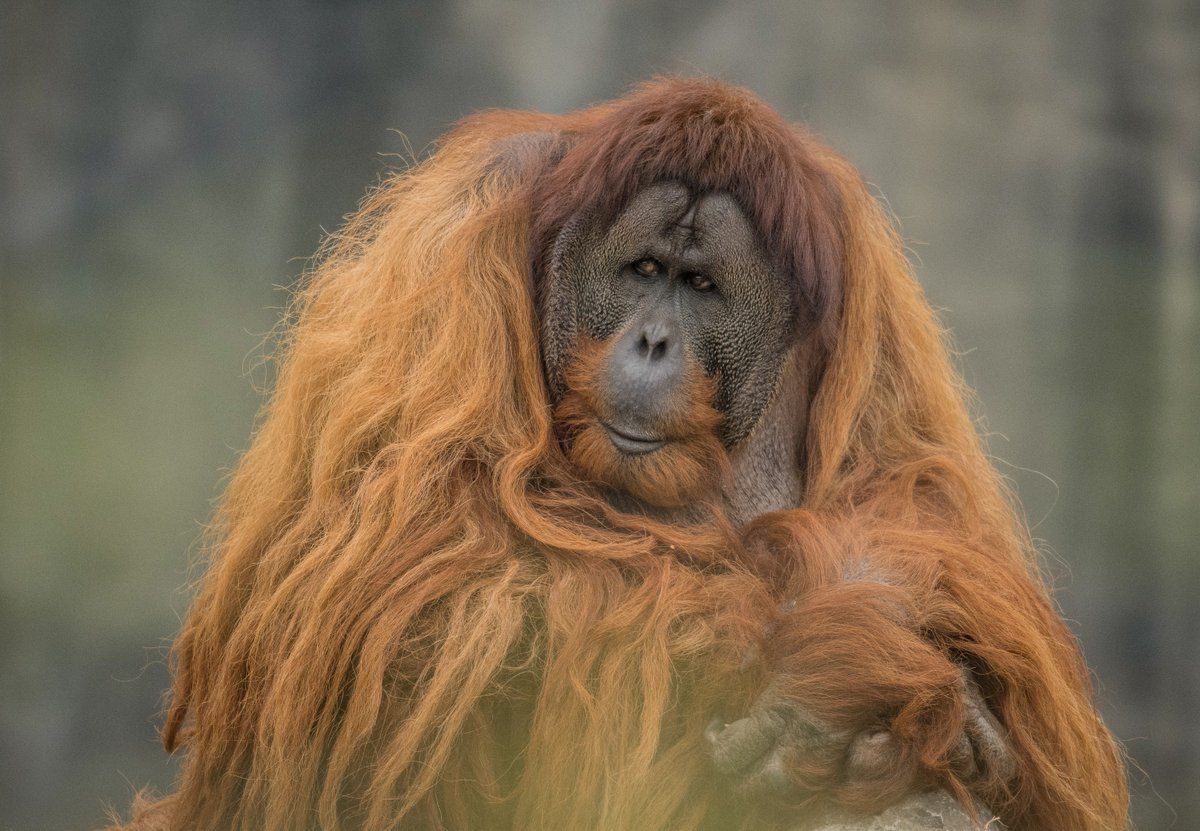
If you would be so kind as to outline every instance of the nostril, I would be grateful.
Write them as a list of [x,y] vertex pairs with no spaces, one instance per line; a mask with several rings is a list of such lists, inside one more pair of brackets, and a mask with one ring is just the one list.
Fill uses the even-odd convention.
[[671,326],[659,320],[653,320],[642,325],[631,334],[633,340],[632,349],[638,358],[649,364],[661,362],[670,356],[673,348],[672,340],[673,334]]
[[643,358],[647,358],[650,362],[655,362],[661,360],[665,355],[669,347],[669,340],[665,337],[658,337],[648,336],[644,331],[638,339],[636,343],[636,349],[639,356]]

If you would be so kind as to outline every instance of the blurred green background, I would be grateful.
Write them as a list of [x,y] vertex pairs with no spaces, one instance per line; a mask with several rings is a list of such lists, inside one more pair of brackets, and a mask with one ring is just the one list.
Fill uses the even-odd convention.
[[377,178],[470,111],[493,106],[564,110],[620,94],[629,83],[660,71],[712,73],[745,84],[840,147],[885,194],[905,229],[921,279],[953,330],[999,466],[1015,480],[1098,680],[1101,707],[1136,763],[1134,815],[1143,829],[1200,825],[1200,42],[1200,9],[1194,1],[866,2],[499,2],[5,3],[0,13],[0,715],[0,829],[89,829],[140,785],[169,786],[174,767],[155,742],[168,646],[186,605],[199,532],[253,425],[264,340],[306,259]]

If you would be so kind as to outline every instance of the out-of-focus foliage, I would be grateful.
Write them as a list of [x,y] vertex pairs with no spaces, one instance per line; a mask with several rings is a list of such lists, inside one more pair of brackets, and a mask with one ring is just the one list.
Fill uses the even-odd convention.
[[1094,669],[1106,717],[1148,776],[1133,772],[1140,828],[1190,827],[1200,816],[1200,485],[1200,12],[1193,2],[1111,0],[975,4],[895,2],[536,2],[460,2],[7,4],[0,16],[0,688],[0,828],[83,828],[99,822],[105,802],[125,806],[133,786],[169,786],[173,767],[155,743],[156,714],[167,679],[164,654],[186,604],[200,529],[252,426],[262,344],[306,258],[386,167],[402,164],[460,116],[490,105],[561,110],[613,96],[654,71],[710,72],[747,85],[845,150],[898,213],[933,303],[945,309],[1000,465],[1013,476]]

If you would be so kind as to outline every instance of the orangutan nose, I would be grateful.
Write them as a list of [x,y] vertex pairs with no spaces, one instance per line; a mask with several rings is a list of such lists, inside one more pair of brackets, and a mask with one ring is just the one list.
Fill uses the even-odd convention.
[[673,404],[673,397],[680,393],[684,374],[684,354],[677,321],[657,308],[638,320],[623,334],[613,348],[607,370],[607,389],[611,423],[606,423],[618,448],[625,452],[643,452],[661,445],[664,434],[664,421]]
[[653,364],[664,360],[668,355],[672,346],[673,336],[672,327],[670,323],[659,317],[645,323],[640,329],[640,333],[636,345],[637,356],[649,364]]

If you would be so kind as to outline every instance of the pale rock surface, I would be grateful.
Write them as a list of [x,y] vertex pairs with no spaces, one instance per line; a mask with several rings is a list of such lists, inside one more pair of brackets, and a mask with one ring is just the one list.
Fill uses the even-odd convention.
[[845,814],[829,814],[814,824],[806,824],[793,831],[985,831],[1004,831],[1004,826],[981,807],[978,820],[973,820],[952,796],[943,790],[916,795],[886,810],[877,816],[866,818]]

